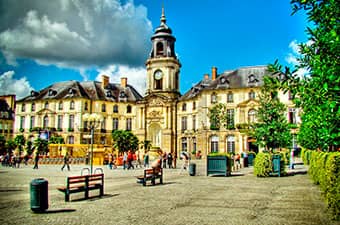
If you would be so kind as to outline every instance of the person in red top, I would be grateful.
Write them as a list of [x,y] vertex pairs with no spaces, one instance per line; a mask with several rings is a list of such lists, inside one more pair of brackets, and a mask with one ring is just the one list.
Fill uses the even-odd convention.
[[130,168],[134,169],[134,167],[132,163],[134,159],[133,154],[131,150],[129,150],[128,153],[127,159],[128,165],[127,169],[131,169]]

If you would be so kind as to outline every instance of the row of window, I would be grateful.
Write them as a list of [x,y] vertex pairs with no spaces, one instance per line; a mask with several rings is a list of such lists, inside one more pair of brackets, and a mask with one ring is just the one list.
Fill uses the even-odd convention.
[[[75,123],[75,119],[74,115],[69,115],[68,120],[68,129],[72,131],[74,130]],[[63,122],[64,116],[62,115],[58,115],[57,118],[57,129],[60,130],[63,128]],[[113,118],[112,121],[112,129],[114,130],[118,130],[119,126],[119,119],[117,118]],[[43,128],[47,128],[50,127],[49,124],[49,118],[46,114],[43,118]],[[126,130],[132,130],[132,118],[127,118],[126,121]],[[36,122],[36,117],[31,115],[30,119],[30,123],[29,127],[30,129],[34,127]],[[20,129],[24,129],[25,121],[25,117],[23,116],[21,117],[20,118]],[[103,118],[103,120],[101,124],[101,129],[106,129],[106,118]],[[84,128],[88,128],[88,124],[85,120],[84,124]]]
[[[210,137],[210,148],[211,152],[218,152],[219,150],[219,137],[215,135]],[[227,152],[235,152],[235,136],[231,135],[229,135],[226,140],[227,142]],[[181,145],[182,151],[188,151],[188,139],[190,139],[186,137],[182,137],[181,140]],[[192,140],[192,149],[189,150],[191,151],[197,151],[196,137],[193,137]]]
[[[232,92],[229,92],[227,95],[227,103],[233,103],[234,101],[234,96]],[[216,92],[215,94],[214,92],[211,96],[211,103],[217,103],[218,100]],[[256,97],[256,93],[254,91],[250,91],[252,92],[249,92],[249,99],[255,99]],[[186,111],[187,109],[187,105],[188,104],[184,103],[182,105],[182,111]],[[193,102],[192,110],[195,110],[196,108],[196,102]]]
[[[70,110],[74,110],[75,108],[75,102],[71,100],[69,108]],[[62,101],[58,103],[58,110],[62,110],[64,109],[64,105]],[[126,109],[126,113],[130,113],[132,112],[132,108],[129,104]],[[102,104],[101,107],[101,112],[106,112],[106,104]],[[114,105],[113,108],[113,113],[118,113],[118,105]],[[26,106],[24,102],[21,107],[21,112],[25,112],[26,110]],[[36,109],[35,103],[32,103],[31,106],[31,110],[33,113]],[[45,102],[44,107],[44,109],[48,109],[49,107],[49,102]],[[84,105],[84,110],[87,111],[88,109],[88,104],[86,101]]]

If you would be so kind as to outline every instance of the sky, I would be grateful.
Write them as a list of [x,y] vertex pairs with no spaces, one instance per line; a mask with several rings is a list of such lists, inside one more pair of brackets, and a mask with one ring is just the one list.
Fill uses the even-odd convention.
[[25,97],[33,90],[38,91],[56,82],[71,80],[83,81],[100,79],[103,74],[110,76],[110,82],[119,83],[121,77],[128,77],[128,83],[132,85],[144,96],[145,90],[146,74],[145,63],[151,48],[151,37],[155,29],[159,24],[163,5],[167,22],[176,38],[175,50],[182,65],[180,73],[180,90],[182,95],[203,78],[204,74],[210,73],[213,66],[217,67],[219,73],[245,66],[266,65],[278,59],[283,65],[294,66],[298,52],[298,43],[307,41],[306,29],[307,21],[303,11],[292,16],[290,0],[133,0],[56,0],[52,1],[36,0],[0,0],[0,95],[16,94],[18,99]]

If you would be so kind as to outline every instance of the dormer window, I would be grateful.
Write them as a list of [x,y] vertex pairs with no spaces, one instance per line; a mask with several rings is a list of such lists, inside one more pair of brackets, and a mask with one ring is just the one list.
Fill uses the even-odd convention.
[[255,75],[254,74],[250,74],[248,77],[248,83],[251,84],[258,82],[258,80],[257,80]]
[[222,77],[220,80],[221,84],[225,84],[227,81],[225,77]]
[[32,90],[31,93],[31,97],[34,97],[38,95],[38,93],[36,91]]
[[112,95],[111,91],[107,91],[106,93],[106,97],[110,97],[108,98],[112,97]]
[[49,89],[48,94],[48,96],[55,96],[56,95],[56,91],[52,89]]
[[75,90],[72,88],[70,88],[68,92],[68,94],[73,95],[75,94]]

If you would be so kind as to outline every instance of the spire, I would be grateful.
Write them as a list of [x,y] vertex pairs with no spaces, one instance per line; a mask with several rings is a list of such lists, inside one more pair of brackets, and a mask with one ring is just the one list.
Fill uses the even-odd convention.
[[164,11],[164,3],[162,6],[162,13],[161,18],[160,22],[161,20],[161,25],[164,25],[166,23],[166,19]]

